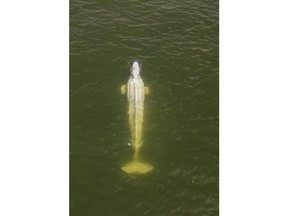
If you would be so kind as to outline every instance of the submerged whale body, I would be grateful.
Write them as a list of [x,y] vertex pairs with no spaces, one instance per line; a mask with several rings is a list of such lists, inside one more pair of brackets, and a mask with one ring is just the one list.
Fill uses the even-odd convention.
[[140,76],[140,69],[139,65],[137,61],[135,61],[132,66],[130,70],[131,74],[130,78],[128,81],[127,85],[121,85],[121,93],[123,94],[127,93],[128,105],[128,114],[130,127],[131,137],[131,141],[134,151],[133,161],[129,163],[122,167],[122,170],[128,173],[139,173],[143,174],[153,170],[153,166],[149,164],[145,163],[139,162],[139,150],[142,144],[142,128],[144,109],[144,104],[145,94],[149,93],[148,87],[145,87],[143,82]]

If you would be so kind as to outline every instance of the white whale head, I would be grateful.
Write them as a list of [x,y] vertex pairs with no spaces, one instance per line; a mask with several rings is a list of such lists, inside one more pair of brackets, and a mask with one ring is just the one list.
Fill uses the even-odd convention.
[[131,70],[131,74],[133,77],[134,78],[140,77],[139,76],[140,72],[140,68],[138,63],[139,62],[135,61],[132,66],[130,70]]

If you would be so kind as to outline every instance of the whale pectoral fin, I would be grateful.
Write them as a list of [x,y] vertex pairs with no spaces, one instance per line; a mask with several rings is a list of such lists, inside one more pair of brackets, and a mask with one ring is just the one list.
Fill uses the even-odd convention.
[[127,85],[122,85],[120,88],[121,95],[122,94],[126,94],[127,92]]
[[146,95],[150,94],[150,91],[148,87],[144,87],[144,92]]

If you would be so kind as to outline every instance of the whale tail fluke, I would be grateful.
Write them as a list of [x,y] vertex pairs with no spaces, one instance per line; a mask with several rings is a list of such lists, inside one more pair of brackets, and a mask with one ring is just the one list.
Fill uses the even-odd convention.
[[136,161],[133,161],[129,163],[122,167],[122,170],[126,172],[126,173],[143,174],[148,173],[148,172],[153,170],[153,166],[147,163],[144,163]]

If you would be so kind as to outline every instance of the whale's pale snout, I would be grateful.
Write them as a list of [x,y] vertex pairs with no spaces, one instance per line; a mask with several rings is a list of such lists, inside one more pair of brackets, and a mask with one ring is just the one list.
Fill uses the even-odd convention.
[[139,64],[136,60],[135,63],[134,61],[132,67],[135,68],[139,68]]
[[140,73],[140,69],[139,65],[137,61],[136,61],[134,62],[133,63],[133,64],[131,68],[131,73],[134,78],[138,77]]

